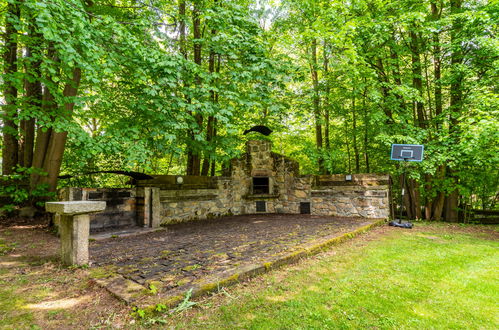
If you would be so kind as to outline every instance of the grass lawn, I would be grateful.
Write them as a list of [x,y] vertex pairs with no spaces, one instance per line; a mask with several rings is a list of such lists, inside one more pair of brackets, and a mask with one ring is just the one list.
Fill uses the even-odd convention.
[[61,267],[56,258],[57,240],[37,229],[0,229],[0,329],[18,329],[30,328],[55,329],[142,328],[146,327],[175,328],[321,329],[364,328],[422,329],[435,328],[499,329],[499,280],[498,276],[499,254],[499,233],[495,227],[437,224],[418,224],[411,230],[382,226],[320,254],[231,287],[222,289],[217,293],[195,300],[196,306],[182,312],[168,312],[137,320],[131,317],[131,307],[119,302],[104,290],[90,283],[87,269],[70,269]]
[[362,328],[434,328],[499,329],[499,286],[498,269],[499,261],[497,233],[474,232],[474,226],[425,225],[419,224],[415,230],[379,228],[363,237],[347,243],[328,252],[291,267],[268,274],[245,286],[241,285],[226,292],[214,309],[210,298],[202,301],[197,309],[168,319],[168,323],[179,328],[243,328],[260,329],[293,328],[321,329]]

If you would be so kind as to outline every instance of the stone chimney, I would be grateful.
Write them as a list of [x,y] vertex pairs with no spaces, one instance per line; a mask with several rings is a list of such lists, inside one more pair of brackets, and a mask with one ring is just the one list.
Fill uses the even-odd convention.
[[271,153],[272,144],[270,141],[262,140],[251,140],[247,142],[246,147],[248,158],[248,166],[250,170],[250,176],[255,177],[259,177],[263,176],[267,177],[272,176],[273,166],[273,159]]

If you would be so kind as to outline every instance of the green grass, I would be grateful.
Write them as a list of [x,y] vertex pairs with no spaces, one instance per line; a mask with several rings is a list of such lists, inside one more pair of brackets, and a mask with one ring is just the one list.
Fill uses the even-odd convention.
[[23,275],[19,276],[16,281],[4,280],[3,276],[9,272],[5,269],[0,269],[0,328],[28,328],[31,326],[33,319],[32,313],[23,308],[25,304],[24,298],[15,292],[19,289],[20,285],[24,284],[25,276]]
[[348,243],[336,249],[337,253],[329,253],[304,262],[298,266],[266,275],[260,279],[261,283],[245,288],[237,288],[230,291],[234,298],[214,309],[206,308],[192,312],[188,315],[175,316],[169,320],[178,327],[273,329],[279,328],[327,329],[384,328],[430,328],[499,329],[499,282],[497,272],[499,263],[498,242],[487,238],[482,234],[470,234],[448,231],[445,227],[420,225],[418,230],[394,230],[373,241]]
[[5,240],[0,239],[0,256],[6,255],[8,253],[15,249],[15,248],[17,244],[14,242],[10,243],[8,242],[3,241]]

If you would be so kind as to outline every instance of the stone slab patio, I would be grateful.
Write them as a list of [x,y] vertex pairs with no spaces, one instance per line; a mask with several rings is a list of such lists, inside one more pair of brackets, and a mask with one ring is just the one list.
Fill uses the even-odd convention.
[[[100,276],[96,281],[127,302],[141,306],[150,305],[154,302],[172,304],[178,302],[186,291],[193,288],[194,296],[269,270],[284,264],[288,264],[308,255],[316,253],[326,247],[337,243],[384,221],[384,219],[346,218],[306,215],[266,214],[225,217],[208,221],[198,221],[168,226],[166,228],[129,237],[116,237],[90,242],[90,258],[92,267],[99,266],[113,270],[111,275]],[[152,286],[153,290],[146,290]]]

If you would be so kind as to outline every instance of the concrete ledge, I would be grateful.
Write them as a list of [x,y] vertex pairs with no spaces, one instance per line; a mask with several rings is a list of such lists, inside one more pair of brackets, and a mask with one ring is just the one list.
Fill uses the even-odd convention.
[[84,214],[97,212],[104,211],[106,207],[106,201],[65,201],[63,202],[48,202],[45,204],[47,212],[59,214],[63,215],[67,215]]
[[[387,219],[378,219],[369,224],[358,228],[350,232],[339,235],[333,235],[311,243],[304,246],[286,255],[274,259],[239,267],[233,271],[215,274],[195,283],[191,286],[192,290],[192,297],[198,297],[217,290],[222,287],[226,287],[281,267],[286,265],[295,263],[302,259],[319,253],[326,250],[332,246],[337,245],[347,240],[355,237],[373,228],[386,223]],[[173,307],[180,303],[185,297],[173,291],[171,296],[162,297],[150,296],[140,293],[147,292],[147,288],[136,283],[132,284],[129,280],[118,274],[114,274],[106,279],[95,279],[96,283],[104,288],[118,298],[127,303],[149,311],[153,312],[158,302],[169,307]]]
[[94,278],[93,281],[98,285],[104,288],[114,296],[119,299],[123,301],[127,304],[133,304],[134,301],[142,296],[147,293],[147,288],[133,281],[129,280],[118,274],[113,274],[106,278]]

